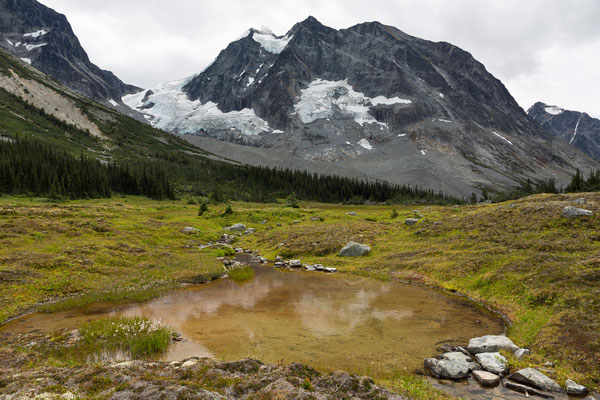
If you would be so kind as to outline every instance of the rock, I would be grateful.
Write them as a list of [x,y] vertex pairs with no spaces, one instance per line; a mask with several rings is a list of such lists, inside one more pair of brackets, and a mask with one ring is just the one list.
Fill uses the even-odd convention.
[[498,385],[500,381],[500,377],[493,373],[485,371],[473,371],[473,377],[479,384],[483,386],[490,387]]
[[198,362],[199,361],[191,359],[193,360],[188,360],[182,363],[181,366],[183,368],[190,368],[198,364]]
[[333,267],[323,267],[323,269],[322,270],[326,272],[333,273],[337,272],[337,269]]
[[483,369],[479,363],[472,361],[473,362],[468,362],[468,366],[470,371],[479,371],[483,370]]
[[464,360],[450,360],[444,359],[440,360],[432,358],[428,359],[425,359],[424,364],[425,368],[429,370],[435,376],[439,378],[450,379],[462,379],[467,377],[469,373],[468,363]]
[[496,374],[504,374],[507,370],[507,359],[497,352],[492,353],[479,353],[475,356],[477,360],[484,370]]
[[418,223],[418,219],[412,218],[408,218],[403,222],[408,226],[413,226],[417,224]]
[[357,213],[353,211],[349,211],[351,212],[346,212],[345,215],[353,216],[357,216]]
[[455,350],[464,354],[468,356],[470,356],[470,354],[464,347],[460,346],[459,346],[455,348]]
[[267,220],[264,220],[259,223],[264,225],[268,223]]
[[314,271],[317,269],[312,265],[305,265],[304,268],[305,270],[310,271]]
[[567,394],[572,395],[582,396],[587,394],[588,390],[585,386],[577,384],[574,380],[567,379],[565,385]]
[[319,264],[315,264],[314,266],[317,271],[324,271],[325,267],[323,265]]
[[245,231],[247,227],[244,224],[238,223],[226,228],[227,229],[231,231]]
[[256,232],[256,229],[254,228],[248,228],[243,232],[246,234],[252,234]]
[[296,268],[302,267],[302,265],[301,260],[289,260],[287,263],[288,268],[289,267]]
[[441,358],[446,360],[453,361],[462,361],[471,362],[472,358],[460,352],[448,352],[441,355]]
[[467,348],[470,353],[474,354],[490,352],[497,352],[504,349],[513,353],[519,349],[510,339],[505,336],[501,335],[488,335],[484,336],[470,339],[469,344]]
[[562,392],[562,390],[558,383],[537,370],[533,368],[526,368],[516,372],[507,377],[511,380],[525,384],[545,391],[554,392]]
[[522,357],[530,355],[531,353],[529,349],[521,348],[514,353],[514,357],[518,359],[521,359]]
[[575,200],[574,203],[579,204],[577,205],[582,205],[586,203],[586,199],[584,198],[579,198]]
[[244,249],[240,248],[236,248],[233,250],[237,253],[244,253]]
[[181,232],[185,234],[192,234],[200,232],[198,229],[191,227],[186,227],[182,228]]
[[297,388],[282,377],[276,381],[270,384],[263,389],[260,393],[259,398],[262,398],[275,400],[298,399],[309,399],[312,397],[309,393],[302,389]]
[[275,262],[274,265],[275,268],[281,268],[285,266],[286,265],[282,262]]
[[506,380],[504,382],[504,386],[509,389],[522,393],[529,395],[536,395],[545,398],[553,398],[553,396],[528,386],[513,382]]
[[589,210],[574,207],[570,206],[565,206],[562,212],[562,216],[566,218],[574,218],[586,216],[592,216],[593,212]]
[[353,241],[349,241],[339,252],[339,256],[346,257],[358,257],[363,256],[370,253],[371,249],[368,245],[364,245],[357,243]]

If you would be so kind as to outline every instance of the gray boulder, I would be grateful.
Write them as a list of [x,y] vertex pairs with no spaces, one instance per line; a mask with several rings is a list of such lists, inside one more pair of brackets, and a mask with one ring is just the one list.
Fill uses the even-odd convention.
[[301,260],[289,260],[287,263],[288,267],[297,268],[303,267],[302,266]]
[[586,203],[586,199],[582,197],[583,198],[579,198],[574,201],[574,203],[579,204],[577,205],[582,205]]
[[505,336],[501,335],[488,335],[484,336],[470,339],[468,347],[468,351],[473,354],[484,353],[497,352],[501,350],[505,350],[509,351],[513,353],[519,349],[510,339]]
[[566,218],[574,218],[586,216],[592,216],[593,212],[589,210],[574,207],[570,206],[565,206],[562,212],[562,216]]
[[543,390],[551,392],[562,392],[562,390],[558,383],[537,370],[533,368],[525,368],[514,373],[509,376],[509,379],[518,382]]
[[191,227],[185,227],[183,228],[182,228],[181,232],[185,234],[193,234],[199,232],[199,230],[195,228]]
[[358,257],[363,256],[370,253],[371,249],[368,245],[364,245],[351,241],[346,244],[339,252],[339,256],[348,257]]
[[440,360],[431,358],[429,359],[425,359],[424,364],[425,368],[429,370],[433,375],[439,378],[456,380],[466,378],[469,373],[468,363],[464,360],[450,360],[444,359]]
[[441,355],[441,359],[452,361],[462,361],[471,362],[472,358],[471,357],[466,355],[461,352],[448,352]]
[[526,385],[521,384],[507,380],[504,381],[504,386],[509,389],[528,395],[535,395],[544,398],[552,398],[554,397],[544,392]]
[[497,352],[491,353],[480,353],[475,356],[477,360],[483,369],[489,372],[496,374],[504,374],[507,370],[507,359]]
[[246,226],[244,224],[238,223],[227,228],[228,230],[233,231],[244,231],[246,230]]
[[473,376],[474,378],[480,385],[490,387],[498,385],[500,381],[500,377],[497,375],[493,373],[485,371],[473,371]]
[[529,349],[521,348],[514,353],[514,357],[518,359],[521,359],[522,357],[530,355],[531,353]]
[[577,384],[575,381],[568,379],[565,384],[566,388],[567,394],[572,395],[576,395],[582,396],[587,394],[588,390],[585,386]]
[[418,223],[418,219],[412,218],[408,218],[403,222],[408,226],[413,226],[417,224]]

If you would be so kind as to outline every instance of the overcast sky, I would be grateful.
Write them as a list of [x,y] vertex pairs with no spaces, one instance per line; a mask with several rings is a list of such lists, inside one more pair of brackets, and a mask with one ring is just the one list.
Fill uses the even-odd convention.
[[182,78],[201,71],[230,42],[236,39],[249,27],[268,27],[277,34],[284,34],[295,23],[312,15],[324,24],[336,28],[345,28],[361,22],[376,20],[396,27],[409,34],[433,41],[447,41],[467,50],[486,66],[488,70],[503,82],[522,107],[526,109],[538,100],[591,114],[600,118],[600,0],[362,0],[40,0],[46,5],[66,15],[92,61],[101,67],[112,71],[124,81],[146,88],[167,80]]

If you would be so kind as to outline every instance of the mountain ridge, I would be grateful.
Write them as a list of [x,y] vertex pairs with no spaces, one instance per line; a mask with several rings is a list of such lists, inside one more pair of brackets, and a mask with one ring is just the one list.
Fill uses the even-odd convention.
[[[531,179],[535,181],[554,179],[565,185],[575,169],[593,167],[597,164],[577,151],[559,142],[529,117],[499,80],[491,75],[470,53],[446,42],[432,42],[414,37],[378,22],[363,23],[341,30],[330,28],[310,17],[294,25],[283,37],[252,29],[222,50],[213,63],[201,72],[174,84],[148,89],[122,99],[131,107],[146,114],[146,118],[155,126],[224,152],[241,162],[261,165],[275,159],[292,164],[326,163],[345,175],[387,180],[394,183],[439,189],[439,181],[446,181],[454,195],[467,196],[473,191],[510,189]],[[213,140],[254,147],[253,151],[243,151],[244,147],[224,145]]]

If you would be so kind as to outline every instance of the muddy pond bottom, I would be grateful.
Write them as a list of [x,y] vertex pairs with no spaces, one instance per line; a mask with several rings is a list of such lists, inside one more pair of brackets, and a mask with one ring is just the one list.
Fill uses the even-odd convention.
[[166,360],[179,360],[190,356],[211,357],[220,360],[235,360],[246,357],[253,357],[268,363],[300,361],[322,370],[340,370],[369,375],[386,375],[398,371],[423,370],[423,359],[436,355],[436,348],[445,343],[466,343],[470,338],[487,334],[500,334],[505,330],[502,319],[467,299],[431,289],[343,274],[280,270],[267,266],[255,266],[255,279],[242,284],[223,279],[204,285],[192,286],[152,301],[115,310],[96,310],[92,313],[70,312],[43,315],[36,314],[25,317],[3,327],[3,331],[17,333],[37,330],[48,331],[77,327],[86,320],[115,316],[141,316],[161,321],[181,334],[186,340],[171,346]]

